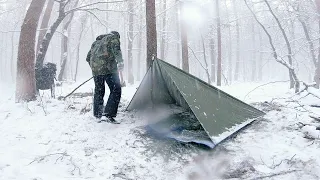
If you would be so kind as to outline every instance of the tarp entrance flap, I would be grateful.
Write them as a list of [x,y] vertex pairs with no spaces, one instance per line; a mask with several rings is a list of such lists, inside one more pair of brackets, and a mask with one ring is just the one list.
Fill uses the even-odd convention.
[[[127,110],[131,110],[143,108],[152,104],[175,104],[183,108],[187,111],[191,111],[199,122],[208,135],[213,140],[213,144],[217,144],[235,132],[254,120],[264,115],[263,112],[237,99],[213,86],[210,85],[194,76],[191,75],[161,60],[155,60],[128,107]],[[185,119],[185,121],[189,121],[189,119]]]
[[[164,80],[162,77],[159,65],[158,64],[154,64],[148,71],[141,83],[134,97],[127,108],[127,110],[142,109],[149,107],[154,103],[155,104],[173,104],[175,101],[170,95],[167,88]],[[150,95],[153,94],[152,96]]]

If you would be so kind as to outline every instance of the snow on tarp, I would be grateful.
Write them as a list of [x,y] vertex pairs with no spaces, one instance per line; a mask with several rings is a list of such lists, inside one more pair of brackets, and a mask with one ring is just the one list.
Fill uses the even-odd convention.
[[225,130],[226,131],[222,133],[217,136],[211,136],[212,141],[216,144],[217,144],[221,142],[229,137],[235,133],[239,131],[250,124],[254,121],[258,119],[250,119],[246,121],[241,123],[242,124],[238,124],[232,127]]

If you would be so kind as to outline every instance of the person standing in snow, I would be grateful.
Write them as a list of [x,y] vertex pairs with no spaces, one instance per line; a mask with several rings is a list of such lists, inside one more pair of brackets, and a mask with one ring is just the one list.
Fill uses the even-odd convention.
[[[122,71],[124,67],[121,49],[120,46],[120,35],[117,31],[112,31],[111,33],[98,36],[95,41],[92,45],[90,50],[88,53],[86,60],[89,64],[91,68],[94,79],[95,87],[93,107],[93,115],[97,118],[102,120],[98,122],[105,121],[113,123],[117,123],[114,118],[116,117],[121,97],[121,85],[119,77],[119,71]],[[110,92],[108,100],[104,110],[103,110],[105,90],[105,82],[107,83],[110,90]]]

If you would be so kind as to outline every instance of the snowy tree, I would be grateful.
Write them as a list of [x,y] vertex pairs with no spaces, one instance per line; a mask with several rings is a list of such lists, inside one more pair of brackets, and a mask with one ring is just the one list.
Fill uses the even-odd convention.
[[149,68],[151,66],[152,62],[156,57],[157,59],[157,33],[156,22],[156,18],[155,0],[150,0],[146,1],[146,24],[147,38],[147,68]]
[[36,98],[35,75],[34,63],[35,55],[35,41],[38,23],[42,10],[44,6],[45,2],[44,0],[32,0],[32,1],[29,7],[22,26],[21,27],[21,31],[19,44],[18,55],[17,68],[16,91],[16,100],[17,102],[34,100]]

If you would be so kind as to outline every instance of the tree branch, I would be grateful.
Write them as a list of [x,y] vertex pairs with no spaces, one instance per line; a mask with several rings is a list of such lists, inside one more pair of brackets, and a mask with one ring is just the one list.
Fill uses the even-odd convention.
[[60,97],[58,98],[59,100],[62,99],[64,100],[71,95],[78,89],[83,85],[95,77],[91,77],[91,78],[87,80],[74,89],[73,91],[64,97]]
[[302,171],[300,170],[291,170],[289,171],[282,171],[274,174],[263,176],[253,178],[252,180],[261,179],[271,178],[272,177],[284,175],[295,172]]
[[114,1],[100,2],[93,3],[85,5],[80,6],[69,10],[64,12],[67,14],[68,14],[74,11],[87,7],[95,5],[103,4],[116,3],[120,3],[128,1],[129,0],[121,0],[123,1],[119,0],[121,1]]
[[271,82],[264,84],[258,86],[252,90],[248,93],[246,95],[244,98],[244,101],[248,95],[252,92],[259,88],[270,84],[279,83],[289,82],[289,80],[287,81],[277,81]]

